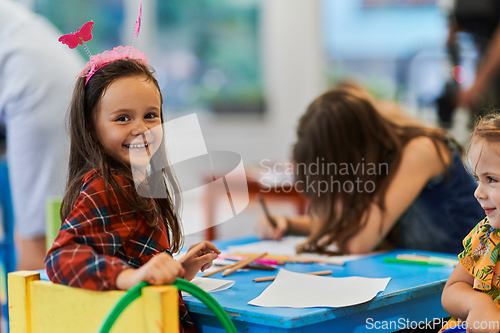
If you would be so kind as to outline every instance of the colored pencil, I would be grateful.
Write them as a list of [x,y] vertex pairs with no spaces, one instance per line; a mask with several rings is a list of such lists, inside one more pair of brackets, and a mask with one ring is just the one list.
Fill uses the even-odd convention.
[[[343,266],[346,264],[340,261],[332,261],[323,259],[311,258],[306,256],[294,255],[296,256],[276,255],[265,255],[265,259],[270,259],[287,262],[292,263],[322,263]],[[232,255],[248,256],[252,256],[257,254],[254,253],[242,253],[236,252]]]
[[[256,282],[264,282],[271,281],[275,280],[276,276],[270,276],[272,277],[267,277],[257,278],[252,281]],[[304,274],[315,275],[328,275],[332,274],[332,271],[330,270],[326,270],[328,271],[309,272]]]
[[260,264],[256,264],[255,262],[251,264],[248,264],[245,268],[249,269],[258,270],[271,271],[275,271],[277,267],[273,266]]
[[440,266],[449,266],[451,265],[445,263],[439,262],[426,261],[416,260],[412,260],[400,259],[392,257],[385,257],[387,258],[383,258],[383,262],[388,263],[395,263],[408,264],[419,265]]
[[[244,268],[258,270],[272,271],[276,270],[277,265],[270,265],[258,264],[255,262],[253,263],[248,265]],[[220,261],[215,261],[213,262],[213,266],[221,266],[228,267],[226,266],[231,265],[234,263],[228,263],[227,260],[222,260]]]
[[[265,258],[260,258],[262,259],[259,259],[254,262],[255,264],[272,265],[283,265],[285,262],[282,260],[269,259]],[[244,260],[248,258],[248,256],[230,255],[226,254],[222,254],[217,257],[220,259],[235,260],[237,261]]]
[[258,259],[259,259],[265,256],[268,253],[263,253],[261,254],[243,261],[238,262],[238,263],[222,274],[223,277],[227,276],[232,273],[239,269],[244,267]]
[[214,271],[209,272],[202,275],[202,277],[208,277],[215,274],[225,270],[233,267],[237,265],[240,262],[236,262],[236,263],[229,265],[225,266]]
[[443,257],[431,256],[412,254],[401,254],[396,256],[397,259],[411,260],[420,261],[436,262],[446,264],[452,266],[456,266],[459,262],[459,260],[455,258],[449,258]]

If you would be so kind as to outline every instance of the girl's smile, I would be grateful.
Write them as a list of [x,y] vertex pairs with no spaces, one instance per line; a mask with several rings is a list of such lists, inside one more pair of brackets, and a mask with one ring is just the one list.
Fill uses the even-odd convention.
[[151,144],[153,144],[153,142],[147,143],[140,145],[133,145],[129,144],[125,145],[127,148],[132,149],[143,149],[149,147],[149,144]]
[[97,116],[96,127],[100,142],[111,156],[135,169],[145,172],[147,166],[151,158],[160,146],[163,133],[161,123],[161,98],[158,90],[154,83],[140,76],[131,76],[117,79],[109,85],[100,101]]
[[496,208],[484,208],[483,206],[484,212],[485,210],[486,215],[490,215]]
[[470,160],[478,185],[474,195],[487,215],[490,225],[497,229],[500,229],[500,217],[498,213],[498,209],[500,206],[500,156],[494,147],[490,144],[482,140],[473,143],[470,149]]

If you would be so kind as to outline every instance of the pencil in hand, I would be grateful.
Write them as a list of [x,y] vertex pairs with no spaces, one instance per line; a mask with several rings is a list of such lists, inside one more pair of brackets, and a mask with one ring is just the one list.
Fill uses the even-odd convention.
[[277,225],[274,219],[270,215],[264,200],[262,196],[261,195],[257,195],[257,199],[258,199],[261,206],[265,214],[267,219],[273,228],[274,229],[278,228],[277,227]]

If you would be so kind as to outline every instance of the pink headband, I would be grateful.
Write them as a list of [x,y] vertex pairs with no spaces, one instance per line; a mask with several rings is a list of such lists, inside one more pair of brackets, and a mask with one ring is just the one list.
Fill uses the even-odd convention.
[[[90,79],[99,69],[112,62],[122,59],[136,59],[144,65],[147,66],[149,61],[148,57],[143,53],[131,46],[122,46],[114,47],[112,51],[107,50],[97,55],[91,55],[85,43],[87,41],[91,40],[93,36],[91,32],[93,28],[93,22],[91,21],[86,23],[74,33],[66,34],[60,37],[58,40],[72,49],[83,44],[90,58],[81,74],[77,77],[86,77],[85,86]],[[138,18],[136,24],[134,35],[134,40],[138,35],[140,30],[142,11],[142,1],[140,5]]]
[[77,76],[82,77],[86,77],[85,86],[92,76],[101,68],[108,64],[117,60],[124,59],[135,59],[139,61],[147,67],[149,60],[147,56],[143,53],[136,49],[131,46],[119,46],[115,47],[111,51],[107,50],[99,54],[90,56],[90,59],[87,63],[85,68],[82,73]]

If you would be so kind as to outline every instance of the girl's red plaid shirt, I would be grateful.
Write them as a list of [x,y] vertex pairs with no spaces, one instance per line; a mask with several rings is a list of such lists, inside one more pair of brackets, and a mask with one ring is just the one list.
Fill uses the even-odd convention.
[[[166,252],[170,254],[168,236],[163,221],[157,216],[156,227],[149,227],[141,213],[132,210],[116,192],[109,186],[109,202],[106,194],[104,182],[99,170],[95,169],[86,174],[82,182],[82,189],[72,211],[63,223],[54,243],[47,255],[45,261],[48,275],[51,281],[70,286],[99,291],[116,289],[116,280],[118,275],[127,268],[137,268],[143,265],[156,255],[162,252]],[[181,331],[192,332],[196,331],[190,319],[186,309],[179,294],[180,301],[179,308]],[[114,177],[125,190],[130,193],[132,184],[122,175],[115,173]]]

